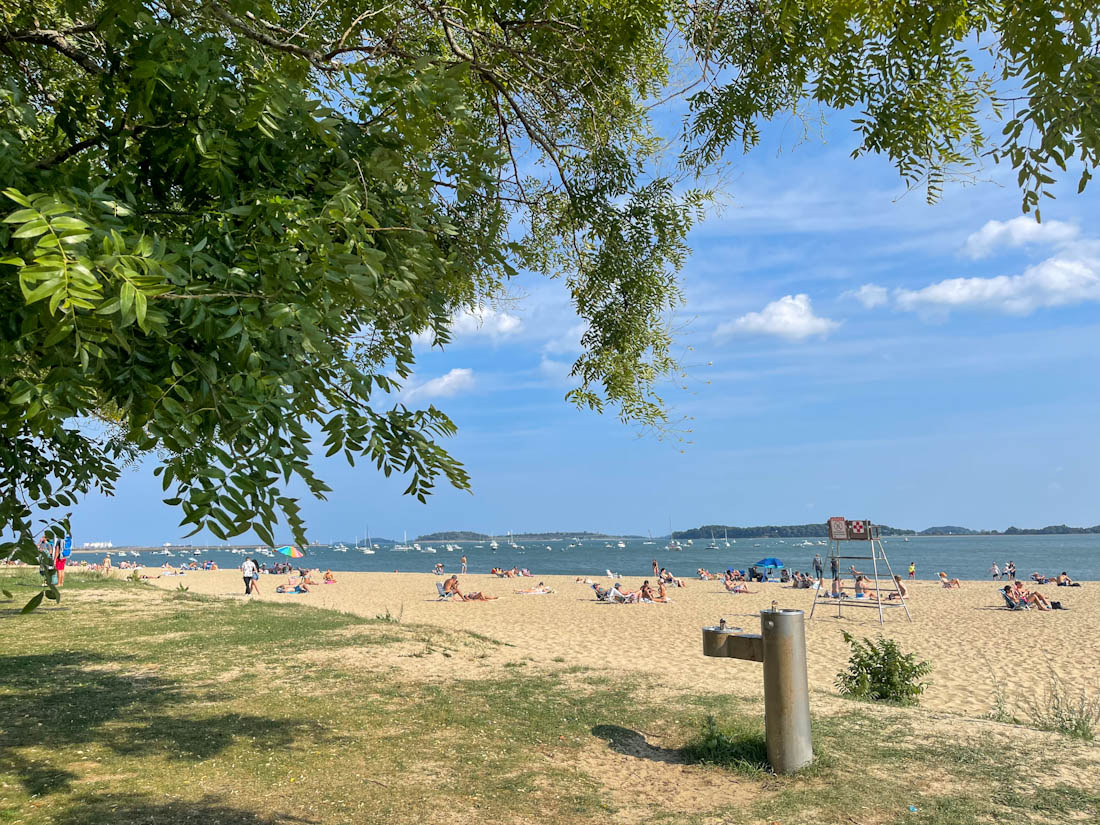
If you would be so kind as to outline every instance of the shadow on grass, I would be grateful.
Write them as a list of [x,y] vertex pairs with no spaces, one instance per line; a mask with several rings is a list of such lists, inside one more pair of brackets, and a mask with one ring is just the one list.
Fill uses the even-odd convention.
[[95,744],[122,756],[139,757],[160,755],[170,759],[196,761],[213,757],[230,746],[237,737],[250,737],[262,748],[278,748],[290,745],[303,724],[232,712],[209,715],[209,705],[222,697],[210,692],[198,694],[180,683],[151,673],[127,670],[128,657],[107,658],[87,653],[65,653],[0,657],[0,718],[5,726],[0,742],[0,768],[12,770],[28,793],[41,795],[69,789],[76,776],[43,760],[29,758],[22,749],[41,747],[51,749]]
[[646,759],[651,761],[667,763],[682,763],[686,761],[680,750],[664,748],[649,744],[642,733],[622,726],[605,724],[593,727],[591,733],[596,737],[607,740],[609,747],[618,753],[632,757]]
[[208,796],[198,800],[155,800],[149,796],[123,793],[104,793],[80,798],[53,816],[52,825],[86,825],[90,823],[109,823],[113,825],[177,825],[201,823],[205,825],[317,825],[319,820],[278,813],[268,816],[226,805],[214,797]]

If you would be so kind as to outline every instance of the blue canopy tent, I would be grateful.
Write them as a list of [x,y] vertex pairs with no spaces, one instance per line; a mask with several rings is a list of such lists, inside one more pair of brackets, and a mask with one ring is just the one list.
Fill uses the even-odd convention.
[[755,563],[756,566],[768,569],[784,569],[784,564],[778,558],[772,557],[767,557]]

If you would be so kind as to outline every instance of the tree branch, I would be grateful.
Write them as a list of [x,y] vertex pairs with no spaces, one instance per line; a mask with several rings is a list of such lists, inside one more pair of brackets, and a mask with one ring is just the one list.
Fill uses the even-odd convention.
[[28,29],[11,31],[0,34],[0,44],[10,42],[21,42],[47,46],[71,59],[91,74],[101,74],[105,71],[90,55],[77,47],[67,38],[66,34],[82,33],[93,30],[91,25],[83,25],[63,31],[44,29]]

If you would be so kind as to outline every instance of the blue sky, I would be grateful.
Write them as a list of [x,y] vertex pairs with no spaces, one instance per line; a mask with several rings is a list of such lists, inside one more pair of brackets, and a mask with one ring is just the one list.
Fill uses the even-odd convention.
[[[687,302],[673,318],[686,377],[663,388],[674,421],[682,421],[680,436],[661,438],[566,405],[567,375],[580,333],[561,283],[520,278],[511,301],[459,319],[456,340],[445,352],[424,349],[405,400],[436,404],[453,416],[461,431],[447,446],[473,474],[473,495],[442,488],[426,505],[401,497],[401,479],[384,479],[368,463],[352,468],[334,460],[316,462],[334,491],[327,502],[302,499],[312,538],[319,541],[363,535],[398,537],[448,528],[495,532],[554,529],[660,534],[705,523],[752,524],[819,522],[838,514],[916,529],[947,523],[990,528],[1100,523],[1100,395],[1096,380],[1100,358],[1100,193],[1075,194],[1076,176],[1043,206],[1043,226],[1021,215],[1013,173],[1002,166],[985,169],[976,185],[950,185],[938,205],[928,206],[921,191],[906,193],[893,168],[881,158],[849,159],[854,142],[842,118],[818,140],[802,142],[788,123],[774,124],[751,155],[733,157],[723,205],[690,236],[694,253],[681,274]],[[163,504],[149,465],[128,472],[113,499],[89,498],[73,513],[76,540],[151,543],[178,540],[177,516]]]

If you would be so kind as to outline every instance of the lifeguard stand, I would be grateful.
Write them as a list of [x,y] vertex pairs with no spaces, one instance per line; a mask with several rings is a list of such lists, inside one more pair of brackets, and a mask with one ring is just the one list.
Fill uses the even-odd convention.
[[[876,599],[832,598],[823,586],[816,590],[810,615],[812,619],[819,603],[835,603],[837,607],[837,618],[842,617],[842,607],[873,607],[878,609],[880,624],[884,624],[884,610],[899,607],[903,609],[908,620],[912,621],[905,597],[894,577],[879,534],[878,528],[868,520],[847,520],[842,517],[832,517],[828,522],[830,545],[828,556],[829,571],[837,570],[836,580],[842,579],[844,571],[840,567],[840,561],[871,560]],[[878,565],[881,561],[885,565],[890,587],[882,592]],[[870,555],[841,555],[841,547],[853,546],[853,554],[859,548],[869,548]],[[891,589],[896,596],[888,601],[883,598]],[[841,544],[854,541],[867,542],[862,545]]]

